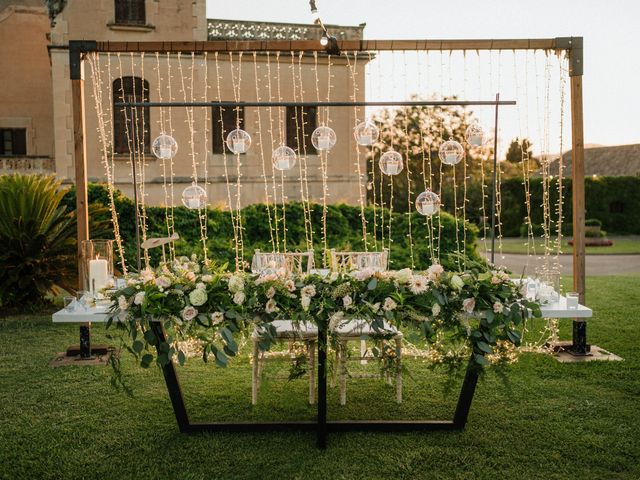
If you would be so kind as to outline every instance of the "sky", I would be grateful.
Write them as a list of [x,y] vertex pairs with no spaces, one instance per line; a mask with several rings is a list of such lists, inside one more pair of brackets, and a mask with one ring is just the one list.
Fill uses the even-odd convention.
[[[365,39],[541,38],[584,36],[584,75],[583,82],[585,143],[607,145],[640,143],[640,50],[640,0],[538,0],[534,2],[517,0],[450,0],[443,2],[408,0],[316,0],[321,19],[328,24],[355,25],[366,22]],[[207,0],[207,18],[304,23],[312,22],[308,0],[236,0],[232,1]],[[501,75],[501,92],[514,93],[518,87],[522,95],[522,80],[518,86],[508,73],[528,62],[531,69],[532,57],[514,61],[509,51],[500,58],[505,74]],[[465,81],[465,89],[476,90],[484,96],[496,88],[495,82],[474,70]],[[502,124],[505,139],[522,132],[522,126],[517,127],[518,119],[508,113]],[[409,60],[409,86],[399,94],[413,93],[419,88],[415,82],[417,64]],[[459,91],[463,67],[453,67],[452,74]],[[556,131],[548,149],[557,151]],[[534,97],[535,87],[529,85],[529,96]],[[560,88],[552,82],[553,96]],[[526,109],[521,102],[520,112]]]

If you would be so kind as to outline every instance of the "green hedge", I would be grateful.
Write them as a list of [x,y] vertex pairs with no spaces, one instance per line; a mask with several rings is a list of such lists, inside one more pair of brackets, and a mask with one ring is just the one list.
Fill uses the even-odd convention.
[[[328,207],[327,224],[328,244],[329,248],[363,250],[362,227],[359,207],[342,204],[335,204]],[[208,256],[221,263],[234,261],[233,230],[229,212],[213,208],[208,211]],[[271,251],[270,234],[266,207],[263,203],[246,206],[242,211],[244,230],[245,256],[248,261],[256,248],[267,251]],[[200,232],[197,212],[181,207],[174,207],[175,228],[182,240],[177,242],[176,249],[179,254],[201,253]],[[404,213],[393,213],[391,261],[394,269],[410,266],[410,249],[408,235],[408,215]],[[119,214],[121,235],[125,242],[127,260],[130,265],[135,265],[135,222],[133,201],[118,192],[116,196],[116,208]],[[304,217],[301,202],[291,202],[286,205],[287,244],[290,250],[306,248]],[[430,265],[428,231],[423,217],[414,211],[411,216],[415,268],[424,269]],[[450,215],[444,212],[441,216],[442,230],[440,242],[442,263],[447,267],[454,267],[454,260],[446,257],[456,250],[455,219]],[[163,207],[147,207],[148,236],[166,236],[165,211]],[[317,261],[321,261],[322,231],[322,206],[312,204],[312,223]],[[465,252],[468,257],[474,260],[480,259],[475,247],[478,231],[474,225],[468,223]],[[108,205],[108,195],[105,185],[90,183],[88,193],[89,201]],[[373,239],[373,208],[367,208],[365,213],[368,223],[368,235]],[[63,202],[75,209],[75,188],[67,193]],[[160,248],[150,251],[155,261],[160,254]],[[462,242],[462,225],[460,221],[459,228],[459,237]]]
[[[585,194],[586,218],[601,220],[603,230],[615,234],[640,234],[640,177],[609,177],[585,178]],[[501,215],[503,235],[512,237],[521,235],[521,228],[526,216],[526,208],[523,182],[519,177],[503,180],[501,188],[502,196],[502,210]],[[469,221],[481,226],[481,207],[480,184],[471,181],[468,185],[467,196],[468,200],[466,213]],[[540,177],[531,179],[530,184],[532,222],[534,227],[543,224],[542,193],[542,181]],[[572,180],[566,177],[563,181],[563,234],[572,235]],[[551,181],[550,196],[554,213],[558,197],[557,178]],[[446,210],[451,211],[453,204],[452,191],[443,191],[443,200]],[[490,188],[485,190],[488,197],[485,201],[486,212],[490,215]]]

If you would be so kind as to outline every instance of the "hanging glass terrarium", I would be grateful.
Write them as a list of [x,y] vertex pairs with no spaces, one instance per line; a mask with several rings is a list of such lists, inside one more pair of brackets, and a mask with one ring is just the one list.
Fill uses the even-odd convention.
[[440,202],[440,197],[434,192],[429,189],[419,194],[417,198],[415,203],[416,209],[421,215],[427,216],[431,216],[439,212],[441,203]]
[[176,153],[177,153],[178,145],[176,141],[172,136],[162,133],[152,142],[152,151],[155,156],[159,159],[164,160],[169,160],[175,157]]
[[319,151],[327,151],[331,149],[336,144],[337,138],[335,131],[329,127],[325,126],[320,126],[314,130],[311,137],[311,141],[315,149]]
[[207,201],[207,194],[204,188],[194,183],[185,189],[182,194],[182,201],[185,207],[192,209],[201,209],[206,207]]
[[485,136],[484,132],[482,128],[478,123],[474,123],[468,127],[465,133],[465,137],[467,144],[471,146],[478,147],[483,145],[485,141]]
[[354,130],[354,136],[358,144],[362,146],[370,146],[374,144],[378,139],[379,135],[379,129],[373,122],[369,121],[365,121],[357,125]]
[[459,163],[464,157],[464,149],[460,143],[454,140],[448,140],[442,144],[439,150],[439,157],[442,163],[453,166]]
[[235,154],[242,154],[246,153],[251,145],[252,140],[250,135],[245,130],[239,129],[235,129],[229,133],[226,140],[226,144],[228,149]]
[[283,171],[289,170],[293,168],[297,161],[297,156],[295,152],[292,148],[283,145],[277,148],[273,151],[272,157],[273,167],[278,170]]
[[402,156],[399,152],[392,150],[386,152],[380,157],[379,164],[380,169],[385,175],[389,175],[391,176],[399,174],[403,169],[403,160]]

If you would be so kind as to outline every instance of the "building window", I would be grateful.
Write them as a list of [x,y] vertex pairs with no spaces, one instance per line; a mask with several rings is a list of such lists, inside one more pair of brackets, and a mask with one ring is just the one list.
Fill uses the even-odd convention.
[[150,107],[118,107],[114,104],[121,102],[149,102],[149,85],[147,81],[137,77],[123,77],[116,79],[113,83],[113,109],[114,115],[113,124],[114,132],[113,144],[115,153],[122,154],[128,154],[132,151],[139,151],[150,152]]
[[115,0],[115,23],[122,25],[143,25],[146,23],[145,8],[145,0]]
[[0,128],[0,155],[10,156],[13,155],[27,155],[26,146],[26,129]]
[[315,154],[316,151],[311,142],[311,136],[313,132],[317,127],[317,122],[316,107],[286,107],[286,122],[287,145],[295,150],[299,154]]
[[[223,154],[223,145],[225,149],[226,137],[231,131],[237,128],[244,129],[244,107],[217,107],[212,107],[212,151],[216,154]],[[231,152],[227,149],[227,153]]]
[[614,201],[610,203],[609,208],[609,212],[613,214],[620,214],[624,213],[624,203],[620,201]]

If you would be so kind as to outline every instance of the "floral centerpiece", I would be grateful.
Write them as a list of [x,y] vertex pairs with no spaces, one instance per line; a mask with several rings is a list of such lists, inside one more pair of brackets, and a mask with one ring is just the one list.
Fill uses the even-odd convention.
[[[180,339],[195,338],[201,348],[203,360],[215,359],[217,365],[224,366],[238,353],[240,336],[258,329],[261,334],[260,348],[267,351],[275,340],[274,320],[287,319],[295,322],[311,322],[330,335],[342,323],[354,319],[368,322],[374,331],[385,332],[385,324],[399,328],[410,327],[420,332],[428,344],[436,347],[445,338],[463,345],[463,349],[479,367],[513,357],[513,351],[520,341],[520,328],[528,316],[540,316],[539,306],[525,298],[518,284],[512,281],[506,272],[477,267],[464,272],[450,272],[434,264],[426,272],[361,270],[348,273],[294,275],[283,270],[273,270],[259,274],[227,271],[183,256],[154,270],[146,270],[128,277],[126,287],[111,294],[113,304],[108,325],[114,324],[123,330],[127,349],[137,357],[144,368],[155,362],[161,366],[175,359],[182,365],[187,356],[180,346]],[[161,322],[168,333],[165,341],[161,342],[154,333],[151,322]]]

